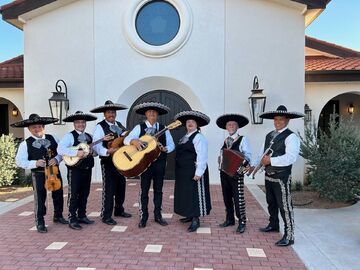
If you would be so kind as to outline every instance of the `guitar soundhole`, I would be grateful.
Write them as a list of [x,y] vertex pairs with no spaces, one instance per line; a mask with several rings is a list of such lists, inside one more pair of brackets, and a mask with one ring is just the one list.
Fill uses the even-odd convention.
[[132,159],[129,154],[125,151],[123,153],[129,161],[132,161]]

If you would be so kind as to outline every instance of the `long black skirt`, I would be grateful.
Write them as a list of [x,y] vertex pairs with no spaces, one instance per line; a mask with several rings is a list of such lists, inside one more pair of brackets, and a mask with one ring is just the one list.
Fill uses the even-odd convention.
[[174,212],[179,215],[186,217],[197,217],[202,216],[209,215],[211,208],[211,203],[209,185],[209,178],[208,167],[205,171],[201,179],[198,181],[193,180],[195,173],[195,166],[187,167],[177,166],[175,172],[175,180],[174,203]]

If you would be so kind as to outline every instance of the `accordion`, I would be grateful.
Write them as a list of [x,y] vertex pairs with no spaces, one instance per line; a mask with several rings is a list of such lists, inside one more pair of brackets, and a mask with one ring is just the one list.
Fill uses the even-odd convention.
[[241,174],[246,166],[248,165],[248,162],[244,156],[239,151],[235,151],[230,149],[223,149],[220,154],[220,156],[219,169],[224,172],[231,177],[237,176],[235,175],[237,174]]

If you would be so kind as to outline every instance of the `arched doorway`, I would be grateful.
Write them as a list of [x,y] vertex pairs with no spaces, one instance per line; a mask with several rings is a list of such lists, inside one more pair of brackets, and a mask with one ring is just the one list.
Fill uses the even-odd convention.
[[14,103],[7,99],[2,97],[0,97],[0,136],[4,134],[7,135],[11,133],[12,135],[13,133],[14,138],[19,141],[24,137],[24,129],[14,128],[13,129],[10,125],[15,122],[22,120],[22,117],[19,109]]
[[[357,93],[353,93],[349,92],[351,93],[346,93],[338,95],[329,100],[322,109],[319,116],[318,128],[326,132],[328,130],[330,118],[332,114],[340,115],[340,118],[335,118],[336,121],[340,121],[340,119],[346,120],[351,118],[354,122],[356,124],[360,127],[360,95]],[[352,106],[352,110],[348,109]]]
[[[167,114],[159,117],[159,122],[166,125],[172,122],[176,113],[185,110],[191,110],[190,105],[182,97],[175,93],[167,90],[153,90],[155,91],[148,92],[137,99],[132,105],[129,111],[127,118],[127,126],[130,130],[136,125],[145,120],[145,117],[137,114],[133,111],[133,107],[140,103],[152,101],[159,102],[164,104],[170,107],[171,111]],[[168,155],[166,172],[165,179],[174,179],[175,167],[175,153],[173,152]],[[171,133],[175,143],[175,145],[184,134],[185,132],[185,127],[180,127],[176,129],[171,131]]]

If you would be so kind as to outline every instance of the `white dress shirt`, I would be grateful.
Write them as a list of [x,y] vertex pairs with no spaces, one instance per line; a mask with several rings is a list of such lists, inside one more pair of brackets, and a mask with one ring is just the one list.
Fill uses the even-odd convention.
[[[196,164],[196,168],[195,175],[198,176],[202,176],[204,173],[207,167],[208,155],[208,143],[206,139],[203,134],[199,132],[194,138],[193,141],[192,140],[197,155]],[[185,137],[189,138],[192,134],[196,132],[196,130],[192,132],[185,135]]]
[[[296,162],[297,159],[299,155],[300,149],[300,140],[298,136],[294,133],[291,133],[285,140],[285,154],[280,156],[270,158],[271,166],[284,167],[288,166]],[[263,143],[262,146],[260,153],[257,159],[257,165],[259,161],[260,163],[260,157],[263,155],[264,151],[264,147],[265,143]],[[288,128],[286,127],[282,129],[277,132],[281,133]]]
[[[57,152],[62,156],[69,156],[73,157],[78,155],[77,154],[78,150],[77,150],[72,147],[74,143],[74,137],[72,133],[70,132],[68,133],[66,133],[62,139],[60,141],[58,145]],[[74,130],[79,134],[85,134],[77,130]]]
[[[240,151],[243,154],[250,164],[252,165],[251,161],[252,159],[252,153],[251,149],[250,144],[246,136],[243,136],[240,144],[239,145],[239,149],[236,150]],[[230,137],[235,140],[240,136],[236,131],[233,135],[231,135],[229,134]]]
[[[37,168],[36,163],[37,160],[29,160],[28,157],[28,150],[26,140],[24,140],[24,141],[20,143],[16,156],[15,161],[16,159],[16,164],[20,167],[24,169],[33,169]],[[59,165],[62,160],[62,159],[61,155],[58,154],[55,158],[58,162]],[[40,138],[38,138],[34,136],[30,135],[36,140],[41,139],[45,139],[45,135]],[[54,136],[53,136],[56,142],[59,143],[59,140]]]
[[[105,135],[104,131],[101,125],[99,124],[97,124],[93,133],[93,141],[96,141],[104,137]],[[94,149],[96,153],[100,156],[109,156],[109,154],[107,152],[108,149],[104,147],[102,143],[97,143],[99,144],[94,145],[93,149]],[[105,120],[108,125],[110,126],[114,125],[118,126],[116,122],[115,123],[111,123]],[[120,135],[122,135],[126,132],[124,132]]]
[[[130,133],[125,137],[124,142],[125,145],[130,145],[131,140],[135,139],[139,139],[141,130],[140,124],[137,124]],[[173,139],[169,130],[166,130],[165,133],[166,141],[167,153],[168,153],[172,152],[175,148],[175,145]],[[153,128],[158,131],[159,131],[159,123],[157,122],[152,125],[146,120],[145,123],[148,128]]]

